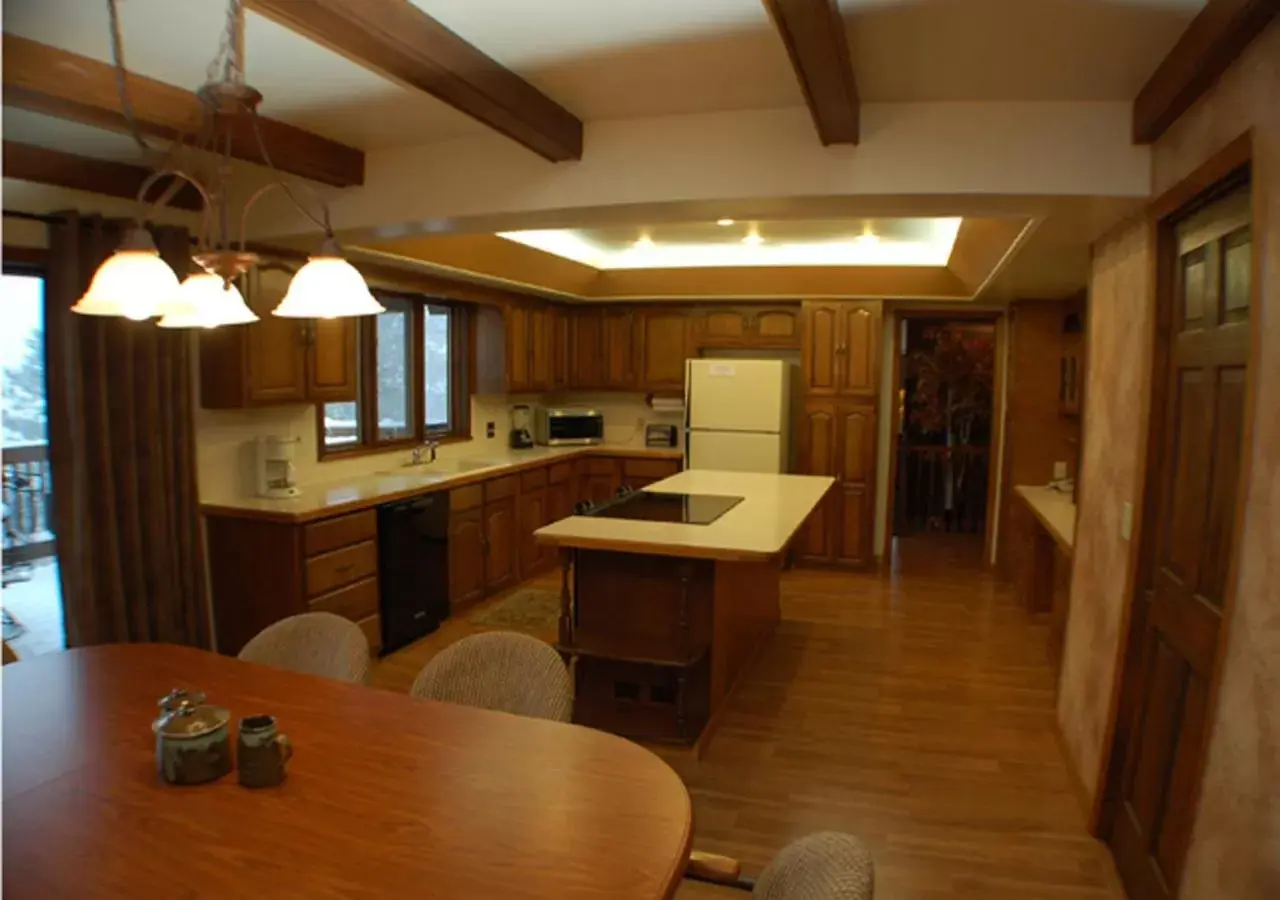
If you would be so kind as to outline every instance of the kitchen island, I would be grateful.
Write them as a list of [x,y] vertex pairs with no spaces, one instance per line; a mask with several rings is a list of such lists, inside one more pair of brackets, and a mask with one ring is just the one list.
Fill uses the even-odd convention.
[[535,531],[535,539],[561,549],[562,576],[559,650],[575,664],[575,722],[637,739],[685,744],[701,753],[716,728],[718,717],[749,664],[778,621],[780,576],[789,544],[834,483],[828,477],[688,470],[650,486],[647,490],[667,497],[645,498],[612,508],[562,519]]

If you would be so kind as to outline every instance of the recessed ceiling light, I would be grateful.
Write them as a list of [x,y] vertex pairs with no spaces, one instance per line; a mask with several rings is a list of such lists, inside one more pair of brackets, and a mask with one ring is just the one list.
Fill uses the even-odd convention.
[[726,227],[731,226],[735,224],[735,220],[731,218],[721,218],[716,221],[717,226]]
[[764,243],[764,238],[754,231],[742,238],[742,243],[751,246],[757,246]]
[[653,249],[655,245],[652,239],[647,235],[643,235],[635,241],[634,248],[640,250],[646,250]]
[[880,240],[879,236],[868,230],[854,238],[854,243],[860,247],[869,248],[874,247],[879,244]]

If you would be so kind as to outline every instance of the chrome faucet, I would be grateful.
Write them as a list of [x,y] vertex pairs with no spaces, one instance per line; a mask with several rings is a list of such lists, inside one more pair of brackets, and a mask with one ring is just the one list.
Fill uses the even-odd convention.
[[429,463],[435,462],[437,457],[438,442],[433,440],[426,440],[421,445],[414,448],[412,452],[411,465],[419,465],[424,463],[423,456],[424,451],[429,452],[429,458],[424,462]]

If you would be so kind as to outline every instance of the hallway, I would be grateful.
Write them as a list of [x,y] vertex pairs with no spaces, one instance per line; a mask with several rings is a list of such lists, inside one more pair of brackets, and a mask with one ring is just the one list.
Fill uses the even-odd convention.
[[[1110,900],[1121,897],[1106,849],[1089,836],[1054,733],[1054,685],[1044,648],[1045,632],[1015,605],[1010,588],[981,567],[979,536],[930,535],[901,540],[889,575],[801,569],[783,574],[783,623],[742,684],[703,761],[695,762],[684,752],[655,748],[682,775],[693,799],[697,848],[739,857],[749,875],[758,872],[786,842],[815,830],[840,829],[860,835],[874,852],[880,900]],[[370,681],[381,687],[406,691],[424,661],[463,635],[484,629],[469,621],[502,600],[496,597],[447,622],[438,633],[379,662]],[[679,898],[743,898],[742,893],[685,882]],[[522,585],[558,590],[558,572]]]

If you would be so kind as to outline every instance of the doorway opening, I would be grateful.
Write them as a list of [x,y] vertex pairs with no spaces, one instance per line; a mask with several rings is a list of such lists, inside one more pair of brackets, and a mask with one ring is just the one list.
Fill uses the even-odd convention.
[[895,383],[896,391],[892,438],[890,532],[894,538],[933,534],[970,535],[983,542],[988,531],[997,373],[996,342],[997,322],[995,316],[960,318],[936,314],[901,315],[896,326]]
[[38,262],[13,261],[14,254],[6,248],[0,295],[6,327],[0,331],[0,366],[3,370],[2,413],[3,576],[0,603],[4,640],[21,658],[61,650],[65,647],[64,618],[54,532],[51,469],[48,450],[45,362],[44,271]]

